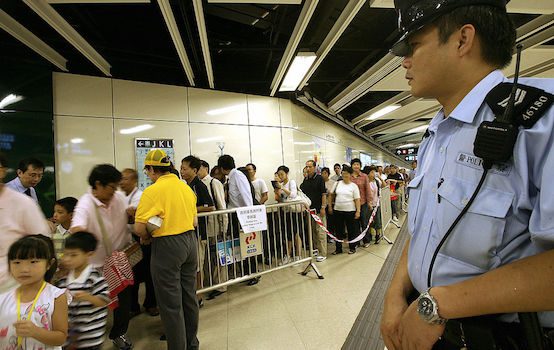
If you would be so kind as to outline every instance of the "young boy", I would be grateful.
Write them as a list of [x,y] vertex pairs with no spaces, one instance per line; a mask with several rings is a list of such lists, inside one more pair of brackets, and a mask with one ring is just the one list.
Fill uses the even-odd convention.
[[73,197],[66,197],[56,201],[54,207],[54,211],[53,218],[55,222],[56,226],[52,236],[53,241],[57,259],[59,260],[63,257],[64,243],[65,239],[70,235],[68,231],[70,227],[74,209],[76,205],[78,200]]
[[59,288],[66,288],[74,297],[68,308],[69,324],[69,334],[65,346],[72,349],[100,349],[104,341],[105,329],[108,311],[106,307],[110,299],[107,283],[97,270],[89,264],[89,260],[96,250],[97,240],[90,232],[77,232],[66,237],[63,258],[64,265],[69,271],[67,276],[59,280],[56,284]]

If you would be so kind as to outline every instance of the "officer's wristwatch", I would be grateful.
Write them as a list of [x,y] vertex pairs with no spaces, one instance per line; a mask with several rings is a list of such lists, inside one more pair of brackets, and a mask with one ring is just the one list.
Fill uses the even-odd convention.
[[420,317],[425,321],[430,324],[438,325],[442,325],[446,323],[447,319],[441,317],[438,312],[439,308],[436,299],[429,293],[429,289],[420,295],[417,300],[417,311]]

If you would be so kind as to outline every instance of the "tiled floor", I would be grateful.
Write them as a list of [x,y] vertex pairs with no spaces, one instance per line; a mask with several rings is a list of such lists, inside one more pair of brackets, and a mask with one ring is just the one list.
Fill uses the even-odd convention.
[[[200,311],[199,339],[201,349],[242,349],[284,349],[288,350],[303,349],[340,349],[361,308],[390,249],[390,245],[383,241],[378,245],[372,245],[368,248],[362,248],[354,255],[343,254],[336,256],[330,255],[326,261],[317,264],[325,279],[319,280],[312,271],[306,276],[299,275],[305,264],[264,275],[256,286],[248,286],[242,284],[229,287],[228,292],[211,301],[205,300],[205,306]],[[135,344],[135,350],[166,349],[166,343],[158,340],[162,330],[159,317],[151,317],[143,314],[134,318],[130,323],[129,335]],[[399,230],[390,224],[386,235],[394,240]],[[112,349],[111,345],[106,343],[103,349]]]

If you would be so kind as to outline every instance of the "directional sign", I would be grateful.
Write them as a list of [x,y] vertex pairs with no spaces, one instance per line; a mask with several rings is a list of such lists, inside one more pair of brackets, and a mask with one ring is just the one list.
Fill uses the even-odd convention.
[[143,190],[147,187],[152,183],[151,181],[142,170],[144,169],[144,161],[147,154],[151,149],[160,149],[164,150],[171,160],[175,165],[174,140],[172,139],[161,139],[139,138],[135,138],[135,147],[136,167],[138,174],[138,188]]

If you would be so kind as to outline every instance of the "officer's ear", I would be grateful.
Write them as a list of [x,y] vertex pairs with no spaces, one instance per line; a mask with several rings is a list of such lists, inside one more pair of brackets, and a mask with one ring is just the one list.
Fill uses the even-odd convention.
[[465,24],[456,32],[456,36],[458,55],[461,57],[469,54],[475,51],[476,45],[478,45],[478,40],[477,40],[475,27],[471,24]]

